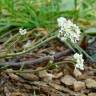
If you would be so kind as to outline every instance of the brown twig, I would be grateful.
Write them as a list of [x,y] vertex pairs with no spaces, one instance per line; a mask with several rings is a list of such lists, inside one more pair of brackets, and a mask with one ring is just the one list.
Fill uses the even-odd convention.
[[51,60],[55,61],[57,59],[63,56],[66,56],[72,53],[72,50],[68,49],[67,50],[60,52],[56,53],[55,55],[42,57],[37,59],[28,61],[18,62],[4,62],[0,63],[1,66],[5,66],[14,67],[20,67],[22,64],[27,67],[32,67],[33,65],[37,65],[43,62]]

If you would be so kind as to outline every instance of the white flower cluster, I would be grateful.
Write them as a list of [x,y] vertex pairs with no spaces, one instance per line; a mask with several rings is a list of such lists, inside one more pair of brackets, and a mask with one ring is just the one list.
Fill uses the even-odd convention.
[[79,41],[80,37],[80,32],[81,34],[79,27],[75,24],[73,24],[70,20],[66,20],[66,19],[67,18],[61,17],[57,19],[58,25],[60,28],[58,35],[58,38],[62,41],[64,42],[64,40],[71,39],[69,40],[73,43],[77,43]]
[[19,32],[21,35],[25,35],[27,32],[27,30],[25,29],[20,28],[19,31]]
[[73,57],[76,61],[75,69],[76,68],[80,68],[78,69],[84,70],[84,60],[82,54],[75,53]]

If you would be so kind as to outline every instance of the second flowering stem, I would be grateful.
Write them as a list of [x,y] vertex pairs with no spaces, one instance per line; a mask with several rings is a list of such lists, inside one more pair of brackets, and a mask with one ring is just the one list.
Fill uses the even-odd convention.
[[43,41],[42,41],[39,43],[33,46],[26,50],[24,50],[20,52],[16,53],[12,53],[0,55],[0,58],[8,57],[17,56],[27,53],[34,50],[35,49],[44,44],[51,40],[56,38],[57,36],[58,35],[54,35],[48,38]]

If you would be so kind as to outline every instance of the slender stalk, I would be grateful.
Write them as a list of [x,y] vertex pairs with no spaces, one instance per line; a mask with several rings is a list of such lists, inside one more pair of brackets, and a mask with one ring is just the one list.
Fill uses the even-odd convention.
[[6,46],[12,39],[17,38],[18,34],[19,33],[16,34],[7,40],[3,45],[4,46]]
[[65,40],[64,42],[74,53],[75,51],[75,49],[74,49],[68,39],[68,41]]
[[81,47],[76,44],[73,44],[74,47],[81,53],[82,53],[91,60],[94,61],[91,56],[87,53],[86,52],[86,51],[81,48]]
[[9,51],[14,44],[18,41],[19,41],[20,37],[19,35],[14,42],[8,43],[6,47],[8,51]]
[[68,56],[68,55],[73,53],[72,50],[68,49],[66,50],[65,50],[61,52],[59,52],[55,54],[52,56],[48,55],[48,56],[41,57],[34,60],[29,60],[31,61],[27,60],[29,61],[15,62],[1,62],[0,65],[2,68],[3,69],[7,67],[7,66],[10,67],[16,67],[14,68],[19,67],[23,65],[27,67],[30,67],[31,64],[31,67],[35,65],[41,64],[43,62],[50,61],[50,60],[54,61],[63,56]]
[[93,32],[89,31],[90,32],[85,32],[85,34],[89,35],[96,36],[96,31]]
[[22,52],[15,53],[5,54],[0,56],[0,58],[9,57],[21,55],[27,53],[31,51],[44,44],[45,43],[46,43],[51,40],[56,38],[58,36],[55,35],[46,39],[40,43],[36,44],[38,45],[33,46],[27,50],[23,50]]
[[78,20],[79,16],[79,12],[78,7],[77,0],[74,0],[74,4],[75,14],[75,22]]
[[77,0],[74,0],[74,5],[76,11],[77,9]]

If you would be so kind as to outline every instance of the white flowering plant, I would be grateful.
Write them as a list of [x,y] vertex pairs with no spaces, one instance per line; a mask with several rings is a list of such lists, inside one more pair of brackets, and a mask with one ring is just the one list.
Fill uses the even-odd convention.
[[83,55],[81,54],[75,53],[73,56],[73,57],[76,62],[75,68],[80,68],[78,69],[84,70],[84,62]]
[[81,36],[81,34],[82,34],[79,27],[70,20],[67,20],[67,19],[63,17],[59,17],[57,20],[58,25],[59,29],[58,31],[59,31],[57,36],[61,41],[65,43],[75,52],[77,52],[74,50],[76,50],[80,53],[75,53],[74,56],[73,56],[76,63],[75,68],[80,68],[78,69],[84,70],[84,61],[82,53],[86,55],[86,56],[92,60],[92,59],[78,44],[80,40]]
[[24,35],[27,34],[27,30],[25,29],[20,28],[19,31],[20,35]]
[[65,40],[69,39],[72,43],[76,43],[80,40],[80,36],[81,32],[79,27],[75,24],[74,24],[69,20],[65,19],[67,18],[61,17],[57,19],[58,25],[60,27],[59,31],[58,36],[59,39],[64,42]]
[[[61,17],[57,19],[59,30],[56,31],[57,34],[50,34],[47,36],[43,37],[38,41],[36,41],[33,45],[32,42],[31,43],[29,39],[27,43],[26,41],[26,44],[24,44],[22,51],[15,53],[10,53],[2,55],[1,57],[7,57],[21,55],[29,52],[44,44],[53,39],[58,38],[67,45],[69,46],[67,47],[70,47],[73,51],[77,53],[78,54],[74,54],[74,56],[73,56],[76,63],[75,69],[76,68],[78,68],[82,70],[84,69],[84,64],[83,66],[84,62],[83,55],[84,53],[88,58],[93,59],[78,45],[80,44],[78,44],[82,35],[82,32],[81,32],[79,27],[70,20],[65,19],[67,18]],[[25,29],[20,28],[18,34],[15,36],[14,36],[7,41],[7,46],[10,42],[11,41],[15,39],[13,38],[17,36],[22,37],[22,35],[25,39],[29,33],[28,34],[29,30],[27,33],[27,30]],[[19,40],[18,37],[17,39]]]

